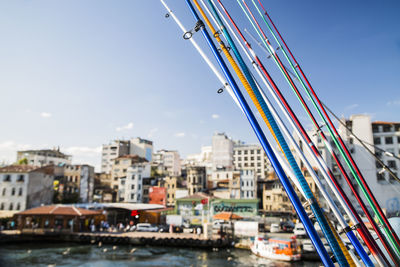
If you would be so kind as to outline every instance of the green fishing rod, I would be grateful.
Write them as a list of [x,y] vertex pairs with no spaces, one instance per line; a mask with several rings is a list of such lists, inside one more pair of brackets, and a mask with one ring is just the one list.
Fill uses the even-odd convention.
[[[326,138],[321,128],[315,119],[289,74],[284,67],[281,61],[255,18],[250,9],[244,0],[237,0],[238,3],[246,16],[259,36],[268,51],[272,56],[275,62],[284,76],[284,77],[291,87],[312,121],[318,132],[323,139],[326,146],[332,154],[333,150],[330,144]],[[388,227],[385,227],[384,220],[380,215],[377,207],[374,203],[356,172],[351,164],[344,151],[340,146],[338,141],[335,136],[328,124],[329,123],[324,123],[328,126],[328,130],[346,163],[349,167],[351,171],[372,209],[382,225],[385,232],[389,238],[392,243],[393,247],[398,253],[398,248],[396,243]],[[395,254],[390,256],[395,263],[398,261],[396,253],[390,253],[388,254]],[[384,236],[380,234],[380,238],[383,244],[387,243]],[[386,249],[391,250],[391,245],[385,245]],[[352,186],[351,181],[346,180],[350,186]],[[326,122],[322,115],[319,110],[319,114],[323,119]],[[340,161],[334,156],[336,162]],[[313,101],[314,107],[316,107],[315,102]],[[380,231],[376,227],[375,231]],[[364,212],[367,211],[363,208]],[[342,172],[346,172],[343,169]],[[240,3],[243,2],[243,5]],[[312,101],[312,97],[310,97]]]
[[[312,102],[314,107],[326,126],[331,137],[350,170],[356,180],[373,211],[382,225],[385,232],[399,256],[400,254],[400,242],[396,234],[392,228],[381,208],[365,180],[336,129],[312,87],[311,86],[297,62],[294,60],[295,64],[292,63],[284,47],[283,47],[274,33],[270,25],[263,15],[256,3],[252,0],[254,6],[281,49],[286,59],[290,65],[301,85]],[[283,64],[280,61],[278,56],[276,54],[277,60],[280,64],[281,71],[291,80],[288,73],[282,67]],[[300,94],[297,90],[297,88],[293,88],[294,83],[289,83],[295,91],[296,89],[296,95]],[[258,23],[257,24],[264,38],[266,37]],[[303,80],[300,76],[298,71],[300,71],[303,77]],[[293,59],[294,59],[293,53],[290,53]],[[258,1],[264,10],[265,11],[260,1]],[[308,87],[303,81],[306,80]],[[286,43],[284,43],[286,48],[288,49]],[[252,16],[255,21],[254,15]],[[315,103],[318,102],[319,106]]]

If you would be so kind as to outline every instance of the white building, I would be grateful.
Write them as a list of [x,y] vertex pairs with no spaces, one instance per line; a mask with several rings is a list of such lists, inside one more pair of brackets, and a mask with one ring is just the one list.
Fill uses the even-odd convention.
[[40,166],[66,164],[71,164],[71,156],[63,153],[58,149],[44,149],[42,150],[32,150],[18,151],[17,154],[17,161],[21,160],[26,159],[28,165],[36,166]]
[[257,179],[265,179],[269,172],[273,171],[272,166],[269,160],[261,146],[256,144],[250,144],[236,143],[233,148],[233,159],[234,165],[236,170],[250,170],[254,171],[254,173]]
[[224,133],[215,133],[212,138],[212,168],[213,170],[222,169],[231,170],[234,168],[233,161],[233,141]]
[[153,147],[153,142],[148,140],[137,137],[130,140],[130,154],[135,155],[137,155],[143,158],[144,158],[150,162],[152,161]]
[[119,188],[118,193],[120,202],[142,203],[143,199],[143,179],[150,178],[151,168],[151,163],[144,161],[138,162],[133,163],[130,167],[128,167],[126,172],[126,176],[119,179]]
[[241,170],[240,173],[240,198],[243,199],[252,199],[257,198],[256,191],[257,187],[256,189],[257,184],[255,174],[253,170]]
[[0,169],[0,210],[21,211],[42,205],[47,205],[52,203],[53,193],[53,188],[54,170],[52,166],[40,167],[29,165],[11,165],[1,168]]
[[174,150],[158,150],[153,156],[153,164],[157,165],[165,171],[170,176],[180,176],[181,174],[181,162],[179,152]]
[[[394,214],[400,211],[400,184],[390,176],[388,172],[383,172],[382,167],[374,157],[366,151],[356,139],[343,126],[339,126],[339,133],[346,142],[349,150],[368,184],[371,190],[374,194],[382,208],[386,209],[388,214]],[[398,176],[398,169],[400,166],[400,160],[397,158],[400,154],[400,122],[387,122],[379,121],[371,123],[369,115],[351,115],[349,120],[345,120],[346,124],[354,134],[367,144],[373,144],[379,148],[377,150],[372,146],[368,147]]]
[[122,156],[127,155],[130,153],[130,141],[124,140],[116,140],[111,143],[107,145],[103,145],[102,149],[102,153],[101,172],[104,173],[111,173],[113,161],[115,159]]

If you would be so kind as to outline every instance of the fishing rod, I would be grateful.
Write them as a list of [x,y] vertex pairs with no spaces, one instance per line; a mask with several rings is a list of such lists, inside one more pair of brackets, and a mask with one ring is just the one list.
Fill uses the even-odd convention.
[[[205,13],[196,0],[193,1],[216,39],[220,43],[222,42],[219,36],[221,31],[228,41],[229,45],[241,67],[242,71],[238,68],[237,64],[232,64],[237,62],[229,60],[243,85],[253,101],[272,134],[283,151],[290,165],[293,169],[307,197],[314,215],[319,223],[324,234],[338,262],[342,266],[349,266],[347,260],[326,220],[323,213],[311,191],[307,182],[304,177],[293,156],[290,149],[270,111],[266,105],[261,95],[249,70],[244,62],[233,41],[215,10],[213,10],[216,19],[220,29],[220,32],[216,31]],[[209,0],[212,9],[214,8]]]
[[[225,23],[231,31],[246,54],[255,69],[271,93],[293,128],[306,145],[307,150],[314,158],[322,172],[329,185],[346,211],[358,232],[378,262],[380,262],[382,266],[388,265],[389,265],[384,255],[366,228],[351,202],[341,188],[336,179],[325,163],[318,151],[292,110],[270,76],[244,36],[243,35],[220,0],[218,0],[221,7],[240,36],[253,57],[253,60],[249,55],[230,27],[229,23]],[[270,86],[260,72],[259,67],[268,79]],[[277,99],[277,95],[280,97],[281,101]],[[271,85],[274,88],[275,92],[271,89]],[[331,179],[334,184],[330,183]],[[296,123],[297,127],[293,124]]]
[[[311,112],[302,96],[293,81],[288,74],[282,67],[282,63],[260,26],[251,11],[247,5],[244,0],[241,0],[246,8],[246,10],[243,6],[239,0],[236,0],[242,9],[248,19],[260,37],[264,44],[268,50],[273,56],[275,62],[283,74],[286,80],[290,85],[305,110],[312,121],[317,130],[317,132],[323,140],[325,145],[330,152],[334,158],[342,173],[345,177],[347,182],[352,190],[353,194],[356,196],[357,200],[363,208],[363,211],[366,213],[367,209],[364,204],[360,203],[361,199],[356,194],[356,190],[353,185],[351,181],[349,176],[345,175],[346,172],[336,155],[333,151],[332,147],[326,137],[324,133]],[[394,263],[399,262],[398,255],[394,252],[392,247],[383,234],[376,232],[387,250],[390,251],[389,253]],[[368,198],[366,193],[363,189],[362,185],[356,177],[357,182],[361,188],[364,194],[367,198],[368,203],[370,204],[375,214],[379,215],[374,208],[371,201]],[[372,217],[372,216],[366,214],[367,217],[371,224],[374,225],[374,231],[380,231]],[[390,237],[390,232],[387,227],[384,227],[385,233]],[[347,165],[351,168],[348,161],[346,161]],[[342,152],[341,154],[343,157],[344,155]],[[258,26],[256,28],[255,23]],[[335,137],[331,135],[333,139]],[[355,174],[353,171],[353,175]]]
[[[284,172],[275,155],[272,151],[271,147],[261,129],[256,119],[229,70],[211,39],[207,31],[204,26],[204,24],[200,19],[190,1],[191,0],[186,0],[187,4],[201,31],[203,36],[204,37],[218,62],[228,82],[231,86],[242,107],[245,112],[246,116],[269,159],[277,174],[297,213],[312,241],[325,266],[333,266],[333,264],[314,228],[294,190]],[[228,59],[232,60],[231,56],[223,43],[221,43],[221,48],[225,55],[227,55]]]
[[[400,241],[387,219],[375,197],[362,174],[335,127],[329,116],[318,97],[305,75],[301,68],[295,59],[292,53],[290,53],[296,65],[296,68],[289,59],[283,47],[282,50],[289,63],[299,79],[301,84],[317,112],[327,127],[329,133],[339,151],[357,182],[375,214],[382,225],[394,248],[398,254],[399,257],[400,253]],[[273,32],[268,23],[254,1],[252,0],[253,3],[260,15],[272,33]],[[300,78],[297,70],[299,70],[302,76],[307,83],[308,88]],[[273,34],[279,45],[281,45],[274,34]],[[262,6],[261,2],[259,1],[260,5]],[[258,22],[257,24],[259,28]],[[285,45],[287,47],[286,42]],[[288,77],[289,81],[290,77]]]

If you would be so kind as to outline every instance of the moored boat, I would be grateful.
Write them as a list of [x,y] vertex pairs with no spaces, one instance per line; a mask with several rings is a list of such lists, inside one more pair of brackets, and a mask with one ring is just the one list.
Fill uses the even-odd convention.
[[250,246],[252,253],[258,256],[274,260],[287,261],[297,261],[301,259],[300,249],[295,238],[289,239],[271,238],[267,240],[262,237],[256,237],[253,244]]

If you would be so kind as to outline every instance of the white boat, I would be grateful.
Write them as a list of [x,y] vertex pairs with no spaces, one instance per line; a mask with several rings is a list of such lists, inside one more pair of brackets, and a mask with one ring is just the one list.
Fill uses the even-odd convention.
[[297,261],[301,259],[300,247],[297,244],[296,239],[289,239],[271,238],[267,240],[262,237],[256,237],[253,244],[250,246],[252,253],[258,256],[274,260],[287,261]]

